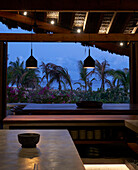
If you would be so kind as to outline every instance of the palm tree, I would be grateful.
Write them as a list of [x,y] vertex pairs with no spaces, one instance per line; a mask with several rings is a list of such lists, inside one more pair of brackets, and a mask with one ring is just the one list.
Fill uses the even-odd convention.
[[46,78],[46,87],[49,88],[49,82],[48,84],[49,80],[49,76],[50,68],[52,64],[51,63],[45,64],[43,61],[42,64],[40,66],[42,70],[42,74],[44,74],[41,80],[41,81],[45,80],[43,79]]
[[127,94],[129,89],[129,83],[130,85],[129,78],[129,72],[127,68],[122,69],[124,70],[112,70],[108,73],[112,76],[113,76],[113,81],[114,85],[116,85],[118,87],[123,86],[125,94]]
[[[47,63],[49,64],[45,65],[45,69],[46,68],[44,72],[45,73],[44,77],[45,76],[47,80],[47,87],[51,86],[49,85],[51,84],[55,81],[58,82],[59,86],[59,90],[61,90],[62,86],[61,85],[61,82],[64,86],[64,88],[66,83],[67,85],[67,82],[70,86],[72,91],[72,88],[71,79],[69,74],[67,70],[67,69],[64,68],[60,66],[58,66],[52,63]],[[50,76],[50,80],[48,79]]]
[[62,69],[62,76],[64,79],[66,84],[70,84],[69,85],[72,91],[72,87],[71,78],[69,74],[67,69],[63,68]]
[[13,86],[14,83],[15,85],[15,81],[13,81],[12,72],[11,67],[8,67],[7,70],[7,85],[11,84]]
[[88,86],[89,89],[88,89],[91,93],[92,91],[92,85],[94,80],[95,80],[97,79],[93,78],[91,80],[87,82]]
[[12,87],[15,83],[18,89],[20,87],[18,86],[29,87],[33,87],[33,88],[37,86],[38,86],[39,80],[38,73],[39,71],[37,69],[33,70],[28,69],[24,69],[24,62],[23,60],[20,64],[20,60],[17,56],[17,60],[14,62],[11,61],[9,64],[11,65],[7,68],[7,83],[9,84],[11,83]]
[[93,77],[90,81],[90,79],[93,75],[95,73],[95,69],[94,69],[91,71],[86,75],[87,79],[88,90],[92,92],[92,85],[94,80],[97,80],[94,78]]
[[[88,80],[87,76],[88,72],[87,69],[83,68],[83,63],[80,59],[80,61],[78,61],[79,69],[80,76],[80,80],[84,82],[84,87],[86,92],[87,90],[87,80],[88,82],[87,78]],[[76,84],[78,83],[77,81]]]
[[21,83],[21,79],[23,75],[25,72],[24,67],[23,69],[24,62],[23,60],[20,64],[20,60],[17,56],[17,60],[14,62],[11,61],[9,64],[10,66],[8,68],[8,75],[9,73],[8,78],[8,82],[9,84],[9,80],[12,85],[16,84],[16,85],[18,88]]
[[91,90],[92,92],[92,83],[95,79],[96,78],[92,78],[90,81],[90,78],[93,74],[95,71],[96,70],[90,71],[88,74],[88,69],[84,68],[83,66],[83,62],[80,60],[78,63],[79,67],[80,79],[78,79],[84,82],[84,84],[83,86],[80,82],[76,82],[73,84],[79,84],[81,89],[82,87],[86,89],[85,90],[86,92],[88,87],[90,92]]
[[25,69],[26,71],[22,77],[21,81],[21,85],[24,87],[29,88],[34,88],[38,87],[39,81],[40,83],[40,77],[38,76],[39,70],[37,69]]
[[109,80],[107,78],[109,70],[108,68],[107,70],[108,66],[110,66],[106,60],[105,60],[101,63],[97,60],[96,59],[95,66],[96,66],[95,69],[95,73],[97,74],[101,81],[101,90],[104,91],[105,89],[105,83]]
[[81,90],[86,87],[81,83],[79,82],[75,82],[74,85],[77,84],[81,87],[77,88],[77,89],[81,89]]

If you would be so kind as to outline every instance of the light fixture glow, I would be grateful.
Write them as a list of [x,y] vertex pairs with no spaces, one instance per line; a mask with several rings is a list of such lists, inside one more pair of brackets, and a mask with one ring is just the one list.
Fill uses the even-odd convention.
[[77,33],[81,33],[81,29],[77,29]]
[[55,24],[55,21],[53,20],[52,19],[50,23],[53,25]]
[[84,67],[85,69],[88,68],[88,69],[91,68],[95,68],[95,61],[90,55],[90,47],[89,50],[89,55],[84,61],[83,69]]
[[27,11],[24,11],[23,14],[24,15],[26,16],[27,15]]
[[123,46],[125,44],[122,42],[120,42],[120,46]]

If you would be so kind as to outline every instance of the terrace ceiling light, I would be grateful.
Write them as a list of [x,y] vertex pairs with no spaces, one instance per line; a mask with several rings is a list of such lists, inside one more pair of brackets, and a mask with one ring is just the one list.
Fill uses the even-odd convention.
[[53,20],[52,19],[50,23],[53,25],[55,24],[55,21]]
[[81,29],[77,29],[77,33],[81,33]]
[[122,42],[120,42],[120,46],[124,46],[124,43]]
[[84,63],[83,68],[95,68],[95,61],[90,55],[90,47],[89,49],[89,53],[88,57],[84,60]]
[[27,16],[27,11],[24,11],[23,14],[25,16]]
[[26,61],[26,68],[31,69],[36,69],[37,67],[37,60],[33,57],[32,46],[32,30],[31,33],[31,55]]

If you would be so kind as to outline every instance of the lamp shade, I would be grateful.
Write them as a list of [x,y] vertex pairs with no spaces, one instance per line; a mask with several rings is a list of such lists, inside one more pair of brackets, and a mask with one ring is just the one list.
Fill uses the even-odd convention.
[[83,67],[86,68],[95,68],[95,61],[90,55],[90,48],[89,50],[89,55],[84,61],[84,63]]
[[33,57],[32,52],[32,48],[31,51],[31,55],[26,61],[26,68],[32,69],[36,69],[37,67],[37,60]]

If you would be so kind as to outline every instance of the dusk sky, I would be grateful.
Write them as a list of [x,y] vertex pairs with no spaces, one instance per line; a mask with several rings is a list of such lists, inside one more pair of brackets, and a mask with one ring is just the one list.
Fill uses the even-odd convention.
[[[68,69],[70,75],[72,80],[78,80],[79,78],[78,63],[79,60],[84,60],[88,55],[88,47],[85,47],[80,44],[82,43],[33,43],[33,55],[38,61],[38,66],[40,65],[42,61],[46,63],[50,62],[61,66]],[[114,54],[112,54],[107,51],[102,51],[97,48],[93,47],[91,47],[91,55],[94,59],[99,61],[100,62],[104,61],[106,59],[110,65],[110,68],[117,69],[129,68],[129,57],[127,56],[122,56]],[[12,42],[8,43],[8,56],[9,60],[7,61],[15,61],[18,56],[22,62],[22,60],[26,61],[26,59],[30,56],[31,50],[31,43],[25,43]],[[0,33],[30,33],[30,32],[20,29],[22,28],[14,29],[8,29],[4,24],[0,23]]]

